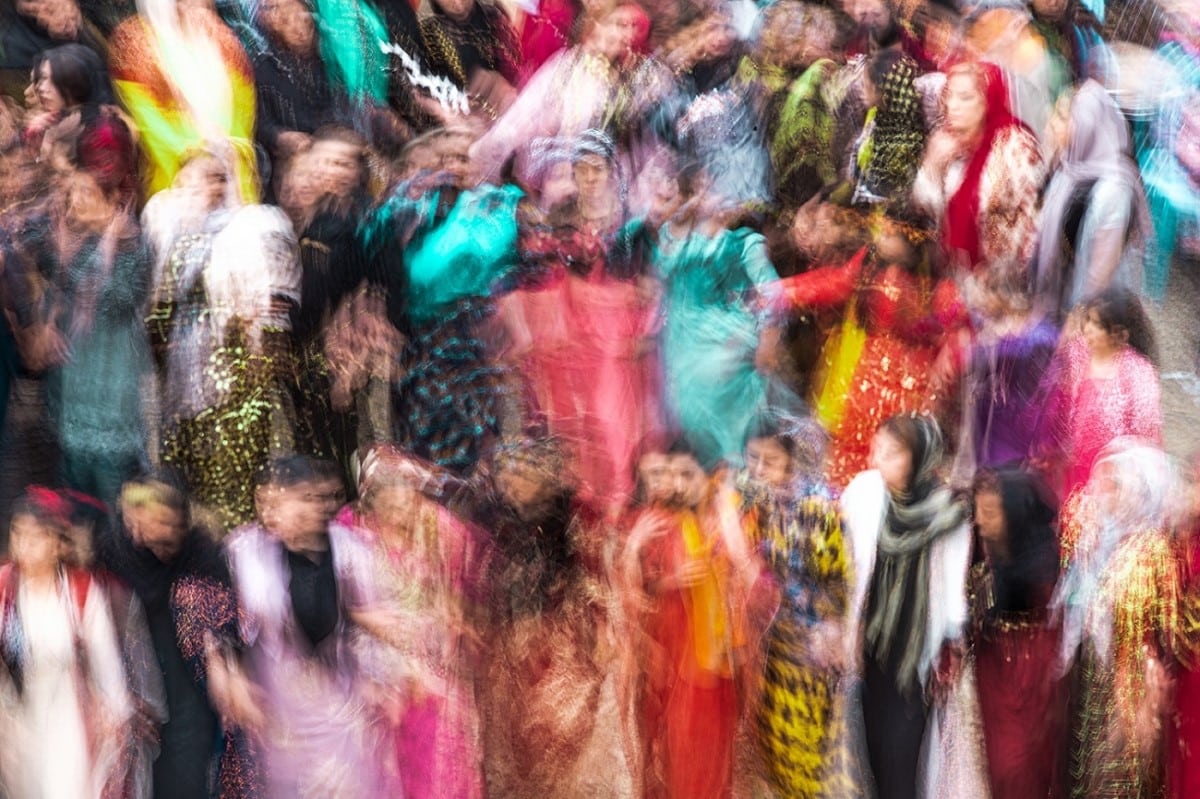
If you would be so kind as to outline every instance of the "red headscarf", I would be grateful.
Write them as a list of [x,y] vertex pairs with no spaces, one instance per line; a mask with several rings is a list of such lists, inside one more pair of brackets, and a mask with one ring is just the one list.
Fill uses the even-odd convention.
[[958,253],[964,254],[970,267],[975,267],[981,260],[979,232],[980,191],[983,171],[987,160],[999,135],[1013,126],[1026,127],[1011,111],[1007,83],[1000,68],[991,63],[978,62],[972,71],[982,91],[986,108],[983,123],[983,134],[967,166],[961,186],[950,199],[946,207],[943,246],[954,262]]

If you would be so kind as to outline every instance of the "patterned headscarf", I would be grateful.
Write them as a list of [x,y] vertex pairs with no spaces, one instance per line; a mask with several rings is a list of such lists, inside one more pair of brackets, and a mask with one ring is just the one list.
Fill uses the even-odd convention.
[[878,100],[876,107],[870,154],[864,169],[862,188],[871,195],[882,200],[903,200],[909,193],[924,150],[926,134],[921,95],[915,84],[918,70],[917,63],[907,56],[895,57],[888,54],[883,57],[884,72],[876,81]]

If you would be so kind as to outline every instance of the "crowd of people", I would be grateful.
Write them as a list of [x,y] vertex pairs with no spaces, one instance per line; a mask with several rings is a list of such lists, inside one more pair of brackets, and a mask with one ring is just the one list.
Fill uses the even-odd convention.
[[[1200,9],[1157,0],[517,0],[4,0],[0,17],[0,460],[31,483],[14,507],[0,579],[0,797],[11,799],[355,798],[928,799],[1184,799],[1200,794],[1200,469],[1165,454],[1157,348],[1145,304],[1163,299],[1172,270],[1200,254]],[[21,386],[22,425],[3,425],[13,385]]]

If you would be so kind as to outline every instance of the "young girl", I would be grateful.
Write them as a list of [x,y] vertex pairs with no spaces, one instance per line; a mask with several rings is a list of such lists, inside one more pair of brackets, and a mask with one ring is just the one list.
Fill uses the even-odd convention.
[[1129,289],[1112,287],[1082,305],[1082,333],[1068,342],[1048,373],[1046,412],[1040,425],[1040,434],[1034,445],[1037,460],[1060,473],[1061,497],[1066,497],[1086,483],[1099,452],[1120,436],[1135,436],[1160,444],[1163,424],[1160,402],[1160,390],[1153,333],[1139,298]]

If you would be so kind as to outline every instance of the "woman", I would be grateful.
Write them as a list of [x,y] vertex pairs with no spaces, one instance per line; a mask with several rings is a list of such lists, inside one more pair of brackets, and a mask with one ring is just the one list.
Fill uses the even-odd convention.
[[660,228],[653,254],[655,272],[663,285],[665,322],[662,341],[667,411],[695,444],[706,469],[721,459],[740,460],[747,431],[767,406],[768,376],[777,358],[778,329],[756,315],[750,296],[764,291],[778,278],[767,256],[764,237],[748,228],[725,229],[706,203],[713,200],[701,183],[703,177],[695,168],[684,168],[678,176],[681,210]]
[[[473,90],[482,86],[482,81],[500,81],[495,92],[485,99],[499,99],[505,95],[510,103],[519,79],[520,44],[513,26],[500,6],[473,0],[439,0],[431,3],[432,13],[422,20],[421,31],[425,46],[430,55],[430,67],[433,73],[449,77],[460,89]],[[502,113],[506,108],[499,107],[493,113]]]
[[0,671],[0,720],[6,744],[0,763],[3,789],[14,799],[98,799],[119,786],[109,784],[117,770],[123,728],[133,713],[117,641],[104,590],[87,572],[67,567],[69,510],[63,498],[47,489],[31,487],[13,509],[10,547],[13,562],[0,570],[0,643],[3,667]]
[[1068,119],[1059,121],[1064,149],[1043,201],[1034,281],[1045,308],[1063,318],[1077,304],[1114,285],[1140,292],[1146,248],[1154,245],[1154,233],[1137,165],[1132,157],[1128,123],[1106,89],[1093,79],[1082,84],[1069,105]]
[[300,279],[293,228],[281,211],[270,206],[238,205],[231,163],[211,151],[192,156],[201,161],[203,221],[195,233],[182,233],[173,239],[150,319],[152,335],[166,354],[162,388],[163,460],[179,469],[197,500],[217,512],[224,525],[233,526],[253,517],[253,475],[263,466],[272,447],[280,447],[287,427],[280,416],[281,378],[289,366],[290,307],[299,304]]
[[398,188],[365,224],[368,258],[379,257],[388,287],[388,318],[408,336],[400,361],[405,370],[392,389],[397,442],[420,457],[463,475],[469,474],[500,433],[501,371],[489,360],[481,333],[482,323],[493,312],[492,293],[515,265],[517,234],[516,208],[522,192],[514,186],[472,185],[467,151],[472,137],[466,130],[439,131],[433,145],[443,171],[433,180],[415,180]]
[[987,761],[987,769],[992,799],[1025,799],[1032,796],[1047,799],[1063,796],[1068,689],[1056,666],[1061,644],[1061,628],[1048,609],[1059,576],[1059,552],[1055,502],[1042,482],[1030,473],[1012,468],[979,472],[974,485],[974,522],[984,557],[972,568],[971,580],[973,660]]
[[644,265],[632,258],[630,237],[612,140],[600,131],[588,131],[573,143],[570,160],[577,196],[551,210],[546,219],[547,235],[524,237],[523,258],[540,262],[537,284],[515,296],[519,336],[529,369],[526,373],[551,433],[571,443],[580,487],[606,511],[621,508],[632,495],[632,462],[635,446],[653,425],[654,405],[647,388],[648,377],[643,343],[649,332],[657,309],[641,289]]
[[1014,270],[999,269],[980,276],[974,283],[977,293],[971,303],[977,310],[979,327],[964,364],[962,426],[955,464],[955,478],[963,477],[965,485],[976,467],[991,468],[1027,459],[1036,436],[1041,408],[1036,399],[1058,344],[1059,331],[1055,325],[1032,308],[1032,299]]
[[814,393],[814,406],[833,438],[827,471],[832,486],[842,487],[867,466],[872,434],[880,423],[896,413],[925,410],[935,403],[931,374],[942,343],[949,338],[948,331],[962,325],[963,314],[950,281],[934,283],[924,256],[924,232],[887,217],[876,220],[873,244],[863,247],[843,265],[817,268],[781,281],[777,286],[778,306],[799,310],[842,309],[843,322],[826,340],[821,374]]
[[234,152],[232,181],[241,202],[255,203],[260,196],[253,136],[255,121],[255,88],[252,64],[236,35],[217,15],[215,5],[199,2],[176,5],[173,1],[144,2],[139,14],[127,18],[114,29],[111,39],[111,68],[116,95],[140,131],[139,145],[146,163],[142,187],[147,197],[170,187],[190,154],[210,140],[228,141]]
[[1042,401],[1037,404],[1044,410],[1033,452],[1037,459],[1061,472],[1061,495],[1064,499],[1087,482],[1097,455],[1113,440],[1125,434],[1160,443],[1163,424],[1154,335],[1138,296],[1124,288],[1110,288],[1082,306],[1083,330],[1062,348],[1047,373]]
[[761,696],[756,705],[757,740],[772,784],[782,797],[853,796],[853,789],[835,769],[843,724],[837,715],[837,684],[844,666],[842,639],[850,586],[850,555],[845,545],[840,514],[820,476],[825,434],[815,421],[799,422],[786,432],[771,423],[755,428],[746,444],[746,468],[737,478],[749,531],[783,592],[783,601],[768,634]]
[[420,492],[421,475],[428,471],[391,447],[374,448],[363,461],[359,508],[346,508],[338,518],[371,534],[378,574],[374,584],[385,594],[379,605],[396,614],[394,662],[390,666],[409,686],[408,699],[392,739],[404,796],[419,799],[454,797],[477,799],[483,795],[479,727],[471,675],[472,642],[478,639],[468,620],[474,615],[470,608],[480,601],[480,547],[470,529]]
[[868,95],[873,102],[867,117],[867,123],[860,137],[853,169],[856,179],[854,202],[870,204],[883,203],[901,207],[907,206],[925,142],[925,124],[920,94],[915,83],[918,72],[917,64],[899,50],[889,49],[881,52],[873,58],[866,72]]
[[1036,206],[1045,171],[1036,137],[1010,111],[1007,88],[1000,68],[988,63],[963,63],[949,69],[943,94],[944,125],[931,136],[913,188],[914,202],[940,221],[942,244],[951,267],[969,271],[998,262],[1027,264],[1036,236]]
[[1064,505],[1062,543],[1065,571],[1051,607],[1064,618],[1062,670],[1073,670],[1074,694],[1069,772],[1074,777],[1069,796],[1081,799],[1111,796],[1145,799],[1164,796],[1165,729],[1169,710],[1169,670],[1176,651],[1180,592],[1178,566],[1171,538],[1175,507],[1181,488],[1173,463],[1158,447],[1128,437],[1113,443],[1099,459],[1085,488]]
[[118,195],[122,204],[129,204],[135,199],[137,162],[133,136],[127,124],[112,105],[111,93],[103,80],[103,63],[93,50],[78,44],[67,44],[48,50],[40,56],[34,68],[34,86],[40,110],[28,123],[23,135],[26,145],[40,158],[47,161],[60,171],[78,167],[92,173],[105,191]]
[[146,433],[142,415],[141,380],[153,368],[143,320],[150,279],[150,256],[139,229],[116,190],[107,192],[91,174],[79,170],[65,179],[67,209],[54,241],[74,241],[70,247],[61,247],[60,273],[56,277],[53,314],[69,353],[66,362],[48,375],[48,404],[55,419],[64,458],[64,479],[69,486],[114,504],[122,482],[135,474],[146,460]]
[[895,416],[882,423],[872,443],[871,470],[859,474],[844,491],[840,504],[854,553],[854,570],[848,626],[863,632],[851,638],[848,656],[862,663],[863,701],[867,759],[880,799],[903,799],[917,796],[919,783],[937,784],[936,774],[920,774],[919,759],[931,708],[929,697],[944,696],[956,680],[967,613],[965,588],[970,546],[970,531],[966,509],[937,476],[943,457],[941,430],[930,416]]

